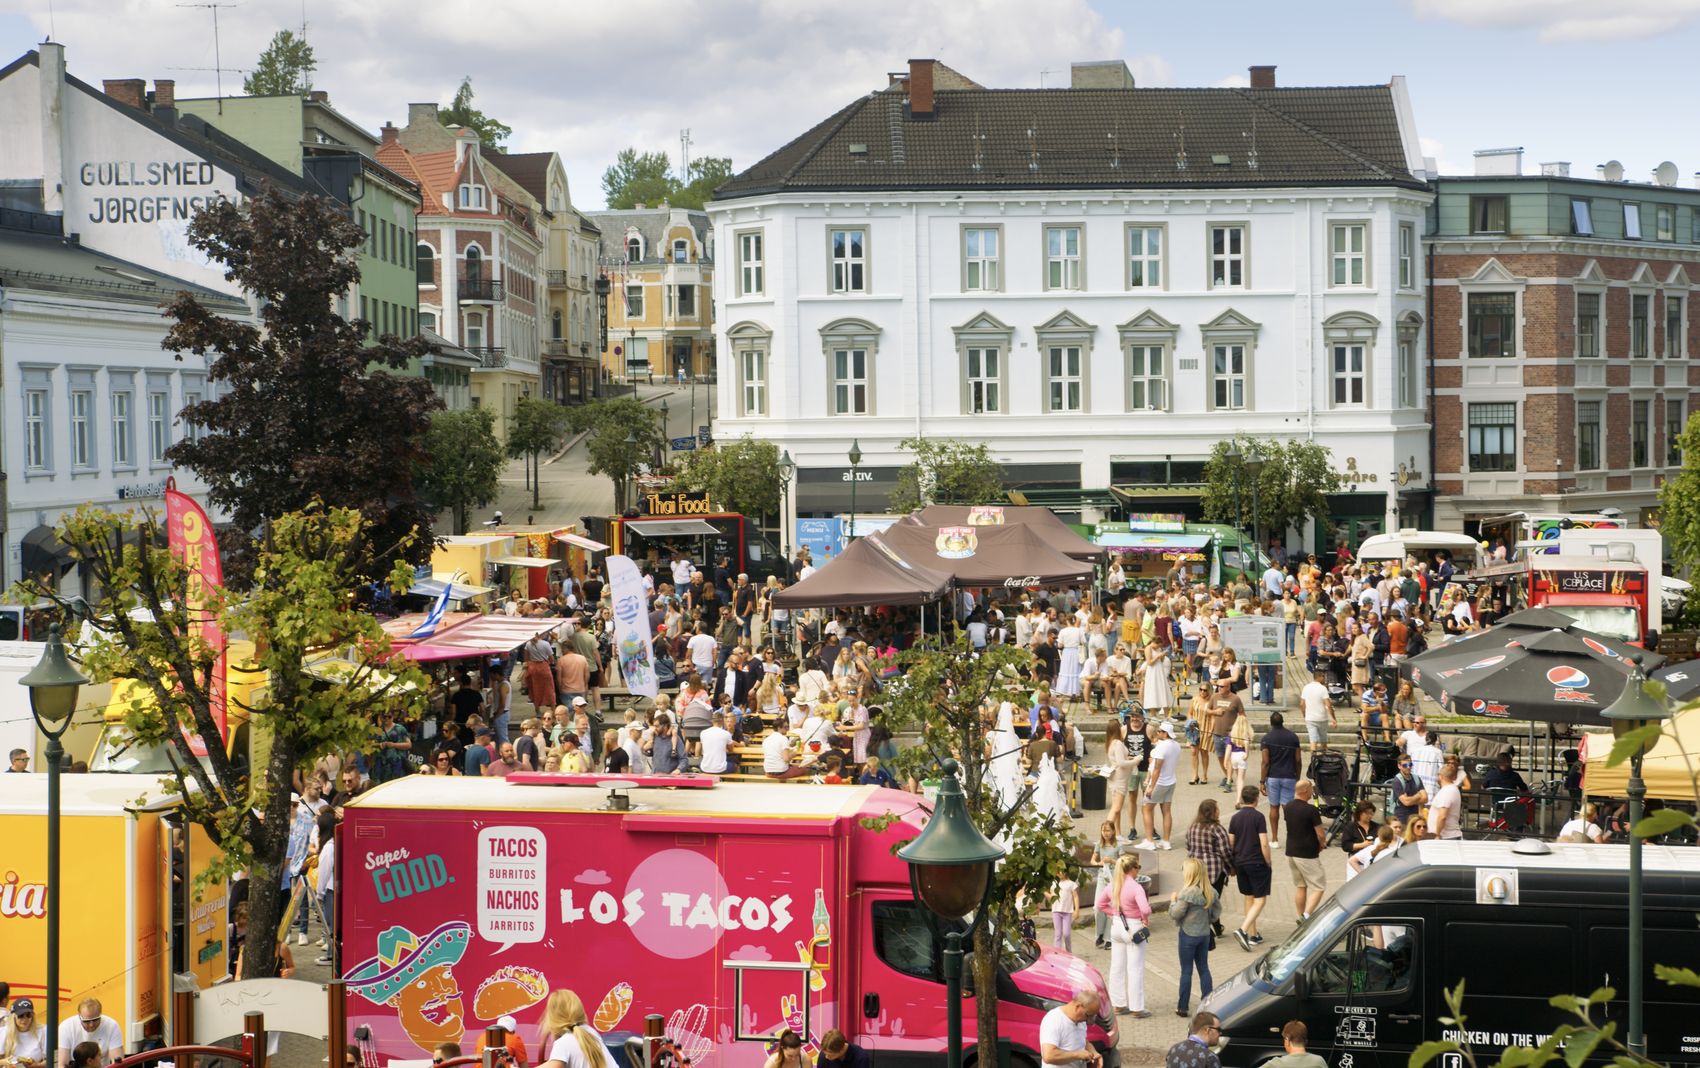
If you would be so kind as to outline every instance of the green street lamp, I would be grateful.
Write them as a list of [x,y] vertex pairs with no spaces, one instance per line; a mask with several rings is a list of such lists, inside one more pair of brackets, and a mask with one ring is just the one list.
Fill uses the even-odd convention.
[[852,485],[850,519],[850,530],[846,539],[847,543],[855,538],[856,513],[855,502],[857,474],[863,454],[859,447],[859,439],[855,439],[848,453],[849,462],[852,466]]
[[64,749],[60,739],[70,726],[80,687],[91,682],[70,663],[62,638],[60,624],[53,624],[39,663],[18,681],[29,690],[32,713],[47,741],[44,753],[48,766],[48,828],[46,1001],[47,1023],[45,1062],[50,1065],[55,1062],[59,1019],[60,849],[60,778]]
[[[1642,775],[1643,759],[1650,746],[1644,743],[1631,754],[1631,769],[1626,788],[1630,806],[1629,873],[1628,1045],[1632,1057],[1646,1058],[1646,1040],[1643,1024],[1643,914],[1642,839],[1633,833],[1633,827],[1641,821],[1646,788]],[[1647,694],[1642,685],[1646,680],[1641,668],[1642,656],[1638,653],[1630,656],[1631,670],[1622,694],[1601,714],[1610,721],[1615,736],[1621,738],[1635,730],[1670,719],[1670,713],[1664,703]]]
[[974,918],[965,931],[948,930],[943,958],[946,993],[948,1047],[946,1068],[962,1068],[961,986],[964,938],[971,936],[983,917],[992,887],[993,868],[1006,852],[980,832],[969,815],[957,776],[958,762],[947,758],[942,764],[943,780],[931,818],[918,836],[898,851],[897,857],[909,865],[912,890],[916,897],[941,919],[953,924],[972,913]]

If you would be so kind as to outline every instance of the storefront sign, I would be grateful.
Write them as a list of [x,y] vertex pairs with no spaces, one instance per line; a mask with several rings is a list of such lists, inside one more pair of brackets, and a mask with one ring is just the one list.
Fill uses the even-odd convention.
[[644,513],[652,516],[671,515],[700,515],[711,514],[715,511],[705,490],[670,493],[650,493],[643,498]]
[[116,495],[120,499],[132,499],[155,498],[163,496],[167,485],[162,481],[149,483],[118,487]]
[[1338,472],[1343,481],[1355,484],[1362,482],[1374,483],[1378,481],[1378,475],[1373,472],[1359,472],[1358,467],[1358,460],[1354,457],[1347,457],[1345,470]]

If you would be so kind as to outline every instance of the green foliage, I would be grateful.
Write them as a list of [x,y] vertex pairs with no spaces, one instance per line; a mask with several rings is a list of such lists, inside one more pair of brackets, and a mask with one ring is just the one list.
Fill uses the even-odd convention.
[[899,471],[897,487],[892,494],[890,508],[895,513],[907,513],[930,504],[964,505],[996,502],[1004,499],[1003,468],[992,458],[990,446],[984,442],[974,444],[955,438],[906,438],[899,443],[899,449],[915,453],[915,460]]
[[754,439],[752,435],[746,434],[740,438],[727,442],[717,442],[714,448],[683,454],[680,471],[676,480],[677,489],[683,491],[707,490],[711,503],[726,510],[754,517],[778,512],[781,502],[781,486],[778,473],[779,449],[772,442]]
[[[1323,525],[1330,515],[1325,495],[1340,492],[1345,482],[1334,469],[1330,450],[1320,444],[1298,438],[1261,440],[1239,435],[1216,442],[1206,466],[1207,486],[1201,500],[1204,516],[1213,522],[1235,522],[1235,474],[1239,479],[1240,513],[1245,530],[1250,534],[1254,525],[1252,479],[1243,466],[1255,443],[1264,466],[1257,479],[1257,518],[1266,536],[1283,536],[1289,527],[1310,518]],[[1228,459],[1229,448],[1236,443],[1243,457],[1236,463]]]
[[482,146],[498,153],[506,151],[506,141],[512,134],[512,128],[472,107],[473,93],[471,77],[467,76],[463,80],[455,95],[449,108],[439,112],[438,121],[445,126],[456,125],[472,129],[478,134]]
[[[966,806],[977,827],[990,838],[1003,835],[1008,854],[1001,864],[989,904],[988,921],[978,926],[974,941],[974,988],[993,990],[998,954],[992,950],[1013,936],[1023,902],[1027,908],[1050,897],[1062,875],[1075,869],[1077,857],[1086,844],[1070,827],[1037,818],[1029,811],[1005,812],[986,782],[987,730],[1003,700],[1026,700],[1026,691],[1007,688],[1016,681],[1015,669],[1030,658],[1013,647],[997,647],[971,657],[965,634],[953,645],[942,645],[934,638],[899,655],[903,678],[885,693],[886,720],[893,732],[918,730],[919,744],[900,750],[895,762],[899,779],[911,774],[921,780],[938,774],[938,765],[944,758],[959,758]],[[977,998],[978,1036],[984,1048],[991,1048],[997,1037],[997,999]]]
[[[1579,1018],[1581,1025],[1561,1024],[1536,1047],[1507,1046],[1492,1068],[1540,1068],[1562,1059],[1569,1068],[1580,1068],[1591,1059],[1603,1059],[1602,1045],[1617,1052],[1609,1058],[1615,1068],[1657,1068],[1656,1063],[1633,1053],[1617,1037],[1617,1024],[1611,1021],[1597,1026],[1591,1017],[1594,1007],[1608,1003],[1618,995],[1615,989],[1603,986],[1585,998],[1572,995],[1559,995],[1548,999],[1551,1006]],[[1424,1042],[1408,1057],[1408,1068],[1423,1068],[1442,1053],[1459,1052],[1471,1068],[1479,1068],[1479,1063],[1471,1044],[1448,1041]],[[1452,1015],[1439,1018],[1441,1023],[1464,1034],[1467,1017],[1462,1013],[1465,983],[1461,980],[1456,988],[1442,992]]]
[[[529,457],[534,473],[541,452],[554,446],[559,440],[566,425],[565,409],[551,401],[526,397],[518,402],[508,428],[507,455],[514,458]],[[532,481],[533,508],[540,507],[540,481],[534,477]]]
[[717,187],[733,175],[731,158],[705,157],[690,162],[688,181],[682,181],[673,173],[669,156],[663,152],[638,152],[633,146],[619,152],[615,164],[603,172],[602,185],[609,210],[629,210],[642,203],[649,207],[659,207],[664,200],[676,208],[701,209]]
[[[613,480],[615,487],[616,511],[623,512],[627,507],[629,480],[643,469],[658,448],[665,449],[668,443],[659,412],[635,397],[621,397],[612,399],[602,399],[567,410],[568,426],[573,433],[591,432],[585,446],[589,460],[586,470],[590,475],[606,475]],[[625,441],[629,434],[635,442]]]
[[[1664,535],[1678,573],[1700,559],[1700,423],[1691,416],[1683,428],[1678,444],[1682,457],[1681,471],[1673,478],[1668,478],[1660,488],[1661,521],[1660,531]],[[1700,599],[1691,597],[1688,602],[1692,610]]]
[[259,58],[253,71],[243,81],[243,93],[253,96],[274,95],[305,95],[311,86],[311,74],[316,68],[312,47],[302,38],[297,38],[289,29],[279,30]]
[[1632,834],[1642,838],[1655,838],[1682,828],[1695,826],[1694,817],[1685,812],[1670,808],[1662,808],[1646,816],[1632,828]]
[[1688,968],[1675,968],[1663,965],[1654,965],[1656,976],[1672,985],[1695,987],[1700,987],[1700,975]]
[[1649,746],[1662,735],[1662,723],[1653,723],[1629,732],[1616,740],[1606,763],[1608,767],[1615,767],[1629,759],[1644,746]]
[[[410,662],[390,656],[389,639],[373,616],[353,610],[353,592],[367,573],[383,574],[399,590],[411,584],[413,571],[399,542],[373,548],[369,525],[356,510],[315,506],[268,521],[259,545],[252,585],[239,600],[218,589],[205,589],[201,607],[191,605],[191,570],[166,548],[158,519],[150,513],[117,515],[86,505],[62,521],[58,536],[104,596],[87,615],[94,637],[79,649],[83,671],[99,682],[127,680],[135,689],[124,715],[125,729],[142,745],[166,747],[173,755],[174,779],[166,788],[180,797],[185,818],[203,827],[223,852],[205,878],[219,880],[251,867],[255,886],[280,886],[289,830],[288,813],[293,774],[327,755],[359,748],[371,737],[375,712],[422,700],[426,679]],[[263,699],[235,709],[264,724],[271,745],[252,769],[227,757],[213,713],[214,650],[192,628],[211,615],[226,634],[242,634],[257,646],[247,665],[267,673]],[[256,938],[244,953],[245,978],[275,973],[273,944]],[[277,894],[257,894],[250,905],[254,930],[276,929],[283,908]],[[309,672],[308,655],[339,657],[344,663],[341,685],[325,684]],[[27,592],[70,608],[56,588],[36,582]],[[209,741],[204,759],[193,754],[192,735]]]
[[456,534],[468,533],[470,508],[483,506],[496,498],[504,462],[504,453],[495,436],[495,414],[492,409],[480,409],[436,412],[422,440],[430,461],[419,466],[416,480],[422,494],[438,509],[452,509]]

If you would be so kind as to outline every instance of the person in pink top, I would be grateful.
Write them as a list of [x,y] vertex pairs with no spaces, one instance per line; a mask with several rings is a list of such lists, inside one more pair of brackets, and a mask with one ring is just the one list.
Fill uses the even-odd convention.
[[1110,917],[1111,966],[1108,981],[1111,1000],[1118,1012],[1142,1019],[1152,1015],[1145,1007],[1144,974],[1150,905],[1138,879],[1140,864],[1137,854],[1125,854],[1117,860],[1111,881],[1098,892],[1095,908]]

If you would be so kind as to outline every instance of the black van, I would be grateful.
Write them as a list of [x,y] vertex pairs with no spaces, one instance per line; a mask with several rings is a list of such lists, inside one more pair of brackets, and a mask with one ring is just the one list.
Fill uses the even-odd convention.
[[[1464,1010],[1469,1043],[1487,1065],[1508,1045],[1536,1046],[1560,1024],[1580,1022],[1547,1004],[1554,994],[1587,995],[1603,985],[1615,988],[1618,999],[1595,1009],[1595,1022],[1617,1021],[1619,1037],[1627,1038],[1628,846],[1424,840],[1383,858],[1345,885],[1287,940],[1212,992],[1202,1007],[1220,1016],[1225,1068],[1252,1068],[1283,1052],[1279,1030],[1291,1019],[1303,1020],[1309,1030],[1309,1049],[1335,1068],[1406,1068],[1411,1051],[1423,1041],[1461,1038],[1440,1019],[1450,1015],[1441,993],[1466,979]],[[1648,846],[1644,854],[1644,1020],[1650,1057],[1665,1064],[1700,1064],[1700,989],[1670,986],[1653,976],[1653,964],[1700,969],[1700,848]],[[1462,1056],[1444,1053],[1433,1068],[1465,1068]]]

